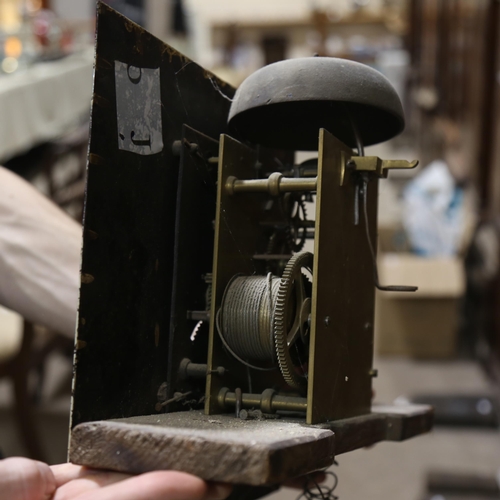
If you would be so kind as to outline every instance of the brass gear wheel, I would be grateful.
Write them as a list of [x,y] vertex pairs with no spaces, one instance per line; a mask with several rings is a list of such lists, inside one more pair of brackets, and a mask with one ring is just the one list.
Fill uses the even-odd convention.
[[307,278],[302,274],[302,269],[308,269],[312,275],[313,254],[309,252],[302,252],[294,255],[288,262],[282,276],[278,291],[273,319],[273,326],[276,351],[280,370],[286,382],[289,386],[302,392],[307,388],[307,374],[304,368],[307,359],[300,360],[299,343],[308,345],[308,321],[311,310],[311,298],[307,295],[304,282]]

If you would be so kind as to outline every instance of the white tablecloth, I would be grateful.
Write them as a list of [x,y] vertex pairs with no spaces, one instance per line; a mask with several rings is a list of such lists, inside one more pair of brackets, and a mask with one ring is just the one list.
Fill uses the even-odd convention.
[[27,150],[33,146],[60,136],[79,119],[90,114],[94,51],[89,49],[56,61],[36,64],[28,69],[14,74],[0,77],[0,163],[10,158]]

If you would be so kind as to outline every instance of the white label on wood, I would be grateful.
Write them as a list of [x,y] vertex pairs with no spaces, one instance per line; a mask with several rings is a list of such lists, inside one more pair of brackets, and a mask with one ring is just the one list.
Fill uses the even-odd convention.
[[160,68],[152,69],[136,67],[119,61],[115,61],[115,76],[119,149],[142,155],[151,155],[163,151],[160,85]]

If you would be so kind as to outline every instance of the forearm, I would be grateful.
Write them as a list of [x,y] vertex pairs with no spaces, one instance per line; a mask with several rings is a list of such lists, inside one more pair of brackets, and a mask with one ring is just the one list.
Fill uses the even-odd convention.
[[74,333],[78,298],[81,242],[81,226],[24,180],[0,166],[0,303],[18,312],[27,319],[44,325],[56,331],[72,337]]

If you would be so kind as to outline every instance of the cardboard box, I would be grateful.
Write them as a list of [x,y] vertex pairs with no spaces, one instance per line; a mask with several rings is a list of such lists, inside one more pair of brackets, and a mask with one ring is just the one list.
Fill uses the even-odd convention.
[[414,285],[419,287],[419,291],[412,293],[383,292],[377,291],[376,300],[375,333],[375,348],[380,355],[402,355],[420,358],[448,358],[454,356],[456,349],[457,330],[459,323],[459,305],[465,289],[465,276],[462,261],[457,258],[426,258],[404,253],[383,253],[378,258],[380,282],[384,285]]
[[410,247],[407,235],[402,225],[392,224],[394,225],[379,225],[377,233],[378,248],[379,252],[386,253],[390,253],[394,252],[401,253],[410,251]]

